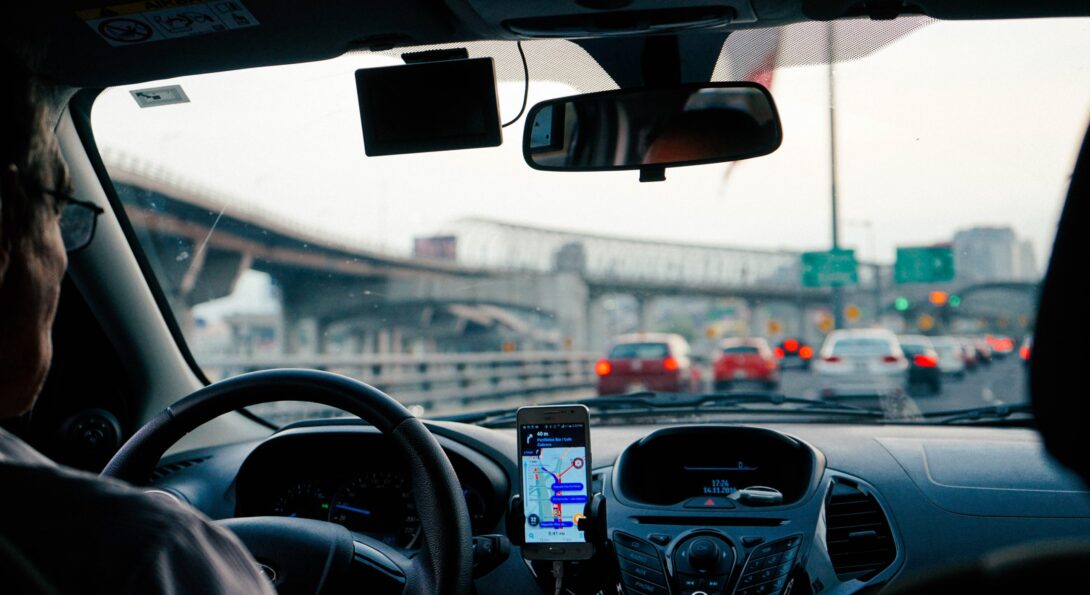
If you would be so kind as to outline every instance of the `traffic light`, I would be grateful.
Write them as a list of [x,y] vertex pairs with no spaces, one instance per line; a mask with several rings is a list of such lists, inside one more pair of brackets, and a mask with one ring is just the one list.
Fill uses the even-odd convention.
[[898,297],[894,300],[894,306],[895,310],[902,312],[908,310],[910,304],[908,299],[902,296]]
[[961,305],[962,299],[959,295],[954,294],[949,296],[948,303],[951,307],[958,307]]
[[945,305],[948,301],[948,294],[944,291],[931,291],[929,295],[929,299],[930,303],[936,306],[940,306]]

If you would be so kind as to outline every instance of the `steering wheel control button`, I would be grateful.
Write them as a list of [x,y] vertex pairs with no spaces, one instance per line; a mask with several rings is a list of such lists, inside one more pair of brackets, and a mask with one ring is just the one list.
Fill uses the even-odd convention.
[[614,532],[614,540],[616,544],[657,558],[658,552],[653,545],[628,534],[620,532]]
[[732,509],[736,508],[736,504],[731,500],[727,498],[718,496],[705,496],[688,499],[684,504],[684,508],[691,509],[706,509],[719,510]]

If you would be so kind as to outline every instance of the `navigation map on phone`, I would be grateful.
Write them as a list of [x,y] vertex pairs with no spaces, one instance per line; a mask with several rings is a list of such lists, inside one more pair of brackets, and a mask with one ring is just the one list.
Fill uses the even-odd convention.
[[553,424],[528,424],[521,426],[520,439],[522,451],[523,495],[526,541],[540,543],[577,543],[585,541],[583,534],[576,526],[583,515],[588,496],[586,460],[585,425],[581,423],[557,423]]

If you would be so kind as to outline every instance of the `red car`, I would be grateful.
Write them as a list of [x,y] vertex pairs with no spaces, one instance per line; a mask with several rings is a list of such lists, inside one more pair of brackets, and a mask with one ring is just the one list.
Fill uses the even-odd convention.
[[750,339],[726,339],[719,344],[718,353],[713,365],[714,387],[716,391],[728,390],[737,383],[743,382],[751,384],[756,383],[773,390],[779,385],[780,369],[779,362],[766,340],[762,338],[752,338]]
[[699,370],[692,363],[688,342],[681,335],[660,333],[637,333],[616,337],[607,357],[596,363],[595,370],[598,376],[598,395],[618,394],[646,390],[665,392],[695,392],[700,390],[701,382]]

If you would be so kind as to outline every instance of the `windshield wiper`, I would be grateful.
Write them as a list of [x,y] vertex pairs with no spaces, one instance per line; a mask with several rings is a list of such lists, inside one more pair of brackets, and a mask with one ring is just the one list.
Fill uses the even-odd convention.
[[[638,391],[630,393],[597,397],[575,401],[586,406],[594,413],[603,413],[611,415],[643,415],[661,413],[683,413],[692,414],[729,412],[830,414],[858,416],[880,419],[885,415],[883,411],[848,404],[790,397],[778,393],[761,391],[694,394],[682,393],[659,393],[651,391]],[[500,426],[512,423],[516,419],[517,409],[503,409],[452,416],[444,419],[488,426]],[[752,404],[776,406],[774,408],[755,409],[745,407]],[[787,408],[779,409],[782,405],[791,405]]]
[[1005,420],[1016,415],[1026,415],[1032,421],[1032,406],[1028,403],[993,405],[957,410],[952,410],[922,413],[922,417],[929,419],[941,418],[934,423],[946,424],[964,422]]

